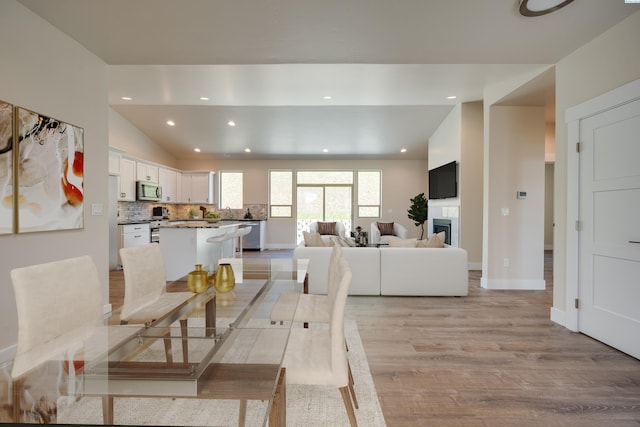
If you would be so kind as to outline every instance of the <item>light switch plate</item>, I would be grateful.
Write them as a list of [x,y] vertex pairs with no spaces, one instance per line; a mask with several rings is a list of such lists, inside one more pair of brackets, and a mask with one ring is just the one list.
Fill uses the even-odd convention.
[[92,204],[91,207],[91,212],[92,216],[100,216],[104,215],[103,208],[103,204]]

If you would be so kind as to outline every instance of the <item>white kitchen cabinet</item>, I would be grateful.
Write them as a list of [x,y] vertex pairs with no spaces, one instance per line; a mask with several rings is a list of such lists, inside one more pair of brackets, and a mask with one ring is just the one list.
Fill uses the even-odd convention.
[[183,172],[182,177],[182,203],[198,203],[213,204],[215,203],[214,194],[214,172]]
[[136,201],[136,161],[125,157],[121,157],[119,162],[120,166],[120,173],[118,177],[118,186],[119,190],[118,197],[119,201]]
[[118,264],[122,265],[119,253],[120,249],[123,248],[144,245],[150,243],[150,227],[149,223],[140,223],[138,224],[127,224],[119,225],[118,252]]
[[111,151],[110,149],[109,154],[108,163],[108,167],[109,175],[120,175],[120,165],[121,155],[119,152]]
[[162,189],[162,202],[169,203],[176,203],[180,202],[179,196],[178,177],[181,173],[176,171],[172,169],[168,169],[160,167],[158,173],[158,180],[159,184]]
[[159,183],[159,170],[158,166],[157,166],[142,162],[137,162],[137,166],[136,170],[137,174],[137,180],[142,181],[146,181],[155,183]]

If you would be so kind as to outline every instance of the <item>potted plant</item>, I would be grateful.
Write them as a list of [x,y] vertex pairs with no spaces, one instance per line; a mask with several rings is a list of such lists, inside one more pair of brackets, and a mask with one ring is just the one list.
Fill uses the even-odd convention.
[[420,240],[422,240],[424,235],[424,224],[428,218],[428,200],[425,198],[424,193],[420,193],[415,197],[410,199],[411,205],[408,211],[408,218],[414,222],[416,226],[420,226],[421,228]]

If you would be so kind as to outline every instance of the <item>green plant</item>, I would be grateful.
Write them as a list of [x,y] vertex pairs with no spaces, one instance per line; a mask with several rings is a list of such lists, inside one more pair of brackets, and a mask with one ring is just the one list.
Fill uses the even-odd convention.
[[425,198],[424,193],[420,193],[415,197],[410,199],[411,205],[408,211],[408,218],[414,222],[416,226],[420,226],[421,230],[420,239],[423,239],[424,233],[424,224],[428,218],[428,200]]

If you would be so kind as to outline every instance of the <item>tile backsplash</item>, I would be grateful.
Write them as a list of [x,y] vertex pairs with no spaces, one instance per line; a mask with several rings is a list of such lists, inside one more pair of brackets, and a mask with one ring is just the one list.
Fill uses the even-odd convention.
[[201,212],[200,207],[204,207],[207,212],[217,212],[222,218],[243,219],[248,209],[254,219],[260,220],[267,219],[268,206],[265,204],[245,204],[243,209],[224,209],[218,210],[216,205],[196,204],[168,204],[144,202],[137,201],[135,202],[118,202],[117,207],[118,217],[118,221],[133,220],[146,220],[152,218],[152,208],[160,206],[167,207],[170,213],[170,219],[176,220],[189,218],[189,210],[193,209],[198,212]]

